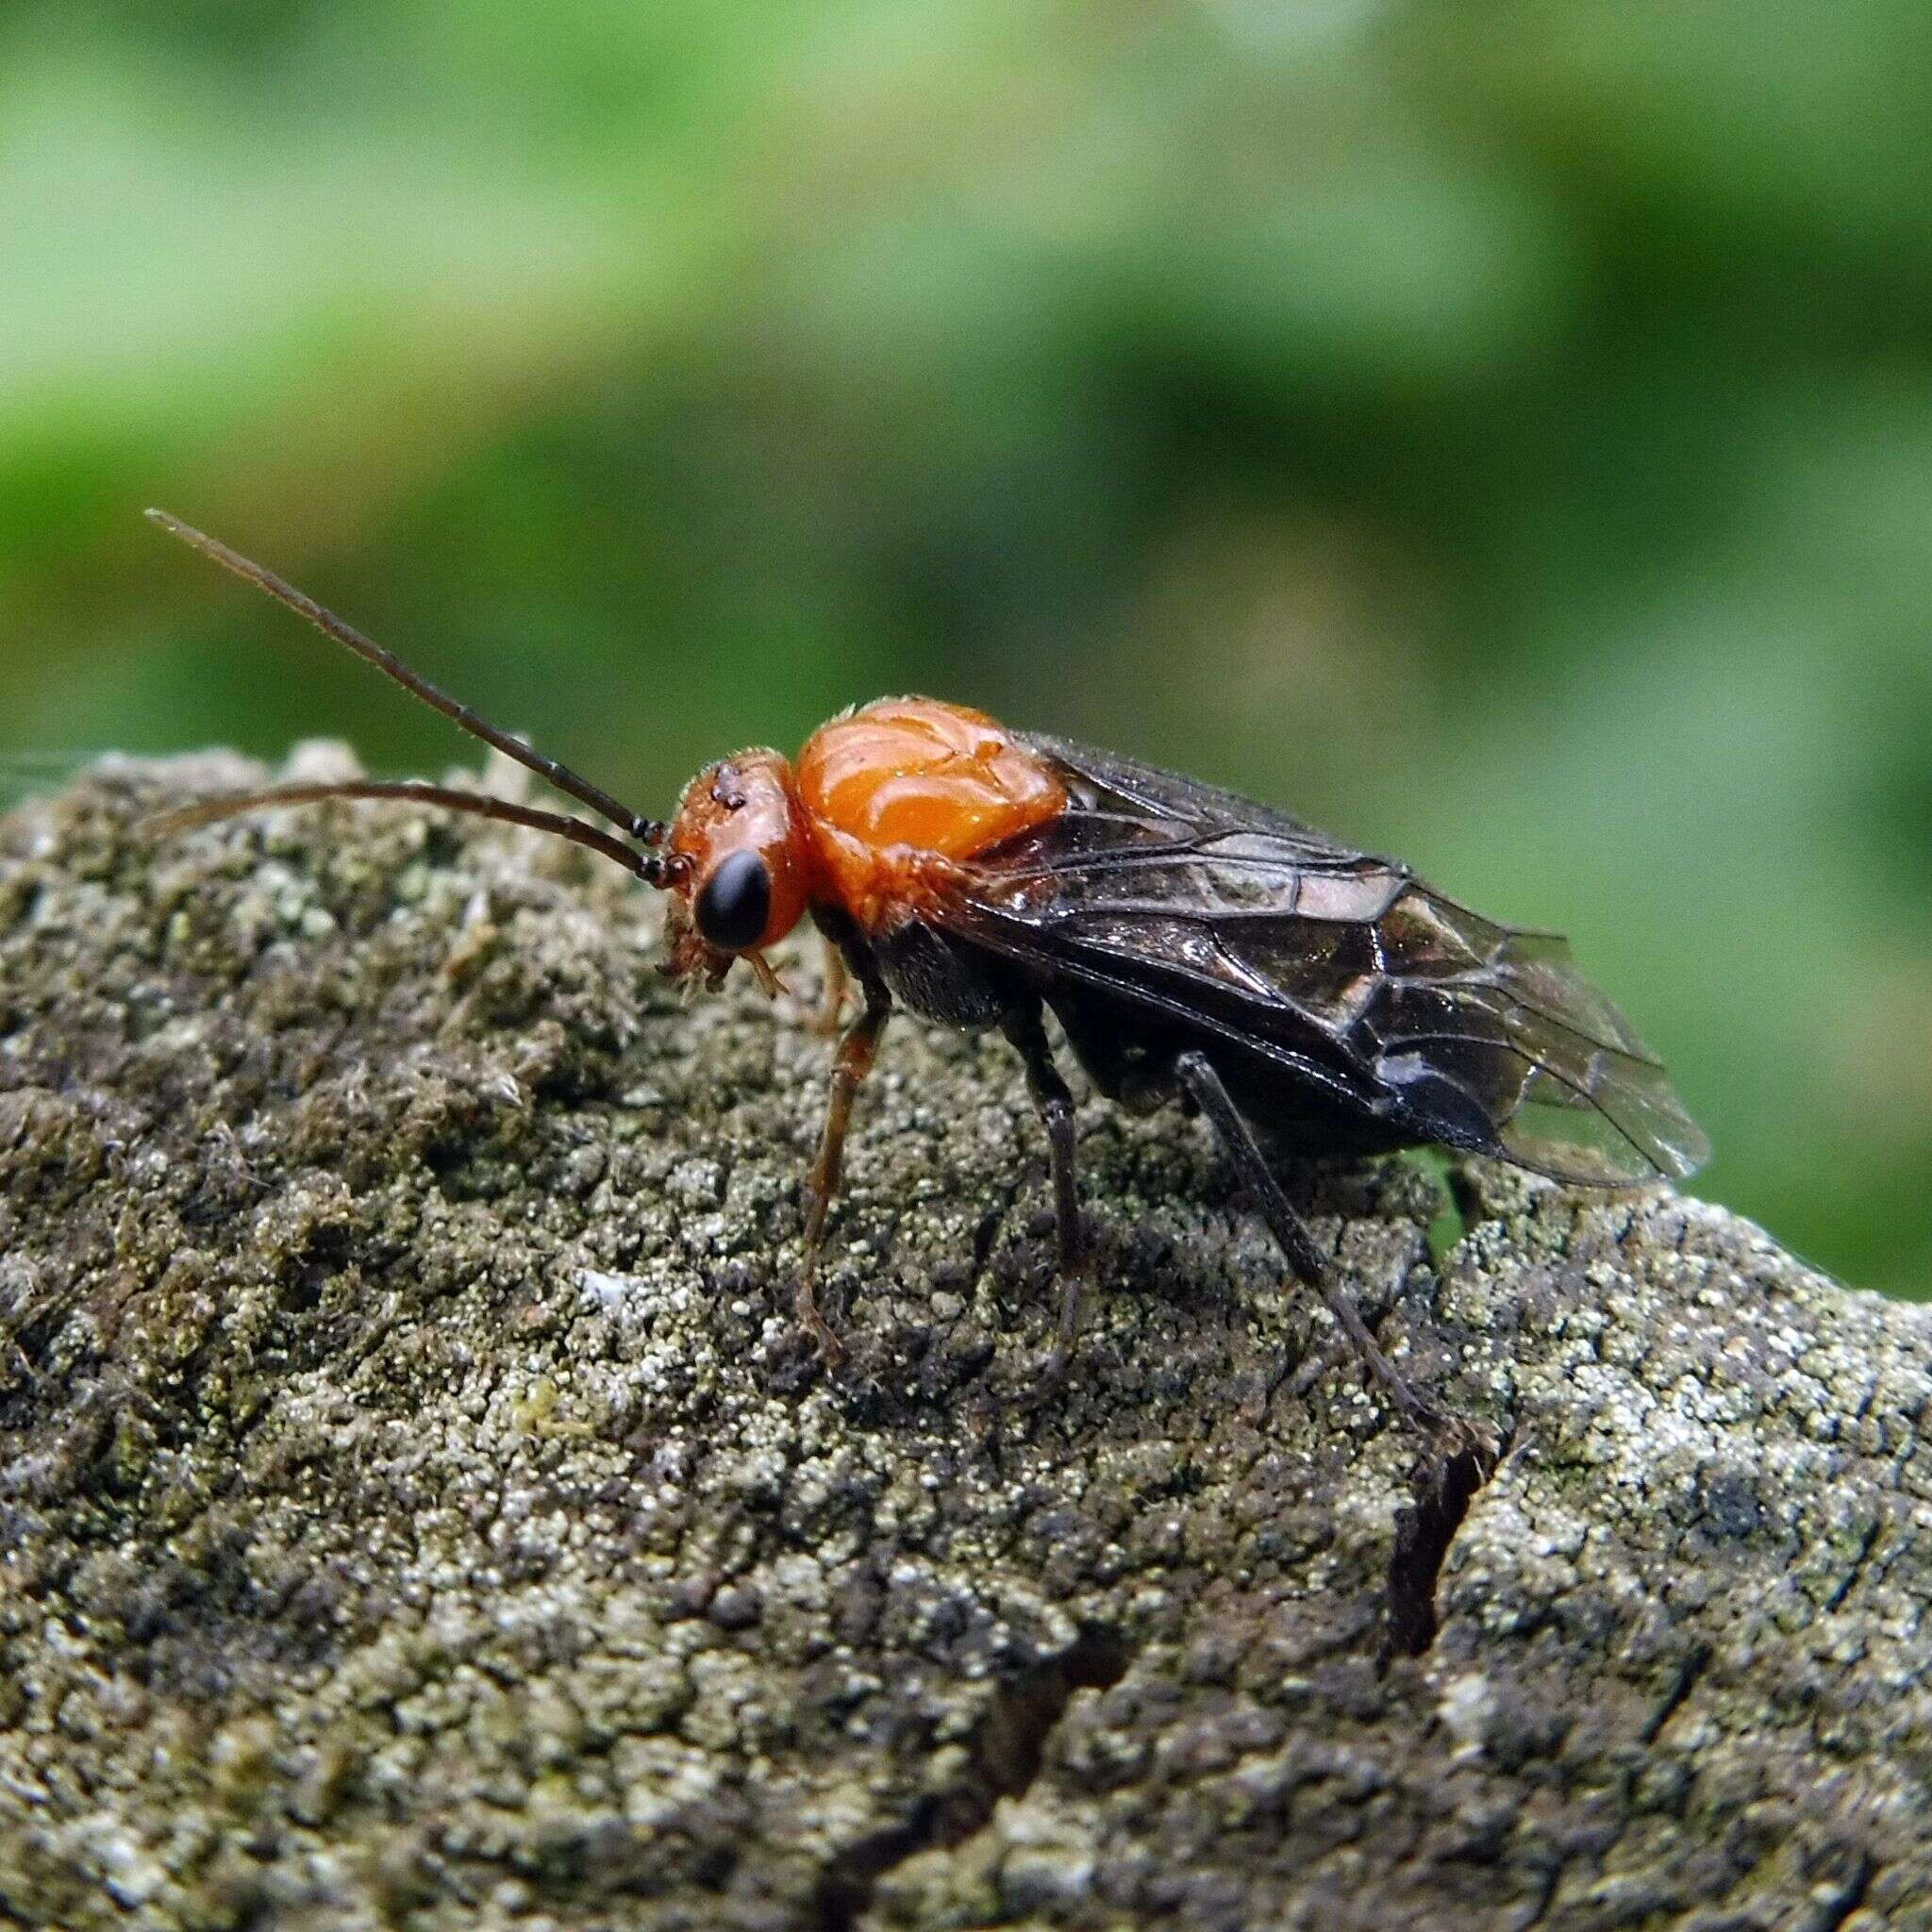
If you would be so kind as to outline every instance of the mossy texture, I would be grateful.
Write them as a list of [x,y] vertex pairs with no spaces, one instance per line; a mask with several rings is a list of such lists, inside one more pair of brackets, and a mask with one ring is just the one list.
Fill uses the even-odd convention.
[[788,962],[801,1011],[741,988],[687,1006],[656,972],[657,908],[614,872],[522,833],[370,806],[267,815],[156,845],[135,827],[144,808],[261,775],[216,758],[101,770],[0,827],[0,1923],[65,1927],[1931,1927],[1932,1601],[1932,1330],[1924,1312],[1840,1290],[1725,1213],[1664,1192],[1592,1198],[1489,1168],[1457,1175],[1468,1232],[1434,1264],[1435,1182],[1402,1161],[1303,1176],[1298,1186],[1387,1346],[1507,1447],[1491,1481],[1443,1501],[1243,1208],[1199,1124],[1083,1105],[1081,1151],[1102,1257],[1080,1349],[1063,1385],[1044,1378],[1055,1312],[1041,1142],[1002,1047],[901,1025],[863,1102],[825,1294],[852,1359],[827,1373],[791,1333],[800,1174],[817,1132],[828,1049],[801,1020],[816,962]]

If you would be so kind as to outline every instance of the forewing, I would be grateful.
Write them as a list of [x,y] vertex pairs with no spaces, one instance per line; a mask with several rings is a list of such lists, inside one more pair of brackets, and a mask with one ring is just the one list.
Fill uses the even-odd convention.
[[1663,1067],[1615,1007],[1577,972],[1567,942],[1557,936],[1503,927],[1417,884],[1384,920],[1380,935],[1385,964],[1381,986],[1359,1024],[1386,1077],[1396,1077],[1419,1059],[1479,1094],[1494,1124],[1498,1153],[1524,1166],[1574,1182],[1616,1185],[1689,1175],[1708,1157],[1708,1144],[1677,1098]]
[[1438,895],[1400,865],[1349,848],[1288,815],[1180,776],[1051,739],[1032,739],[1068,783],[1070,808],[1052,824],[983,858],[939,920],[979,942],[1126,1001],[1241,1043],[1397,1128],[1495,1155],[1568,1180],[1618,1185],[1691,1173],[1708,1150],[1657,1062],[1613,1006],[1576,973],[1563,941],[1497,925]]

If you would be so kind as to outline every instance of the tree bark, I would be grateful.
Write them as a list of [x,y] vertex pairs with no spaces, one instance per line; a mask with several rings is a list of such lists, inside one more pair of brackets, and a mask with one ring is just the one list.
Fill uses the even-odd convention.
[[[1925,1314],[1824,1281],[1730,1213],[1662,1191],[1591,1196],[1476,1163],[1451,1174],[1464,1227],[1447,1245],[1439,1180],[1405,1160],[1307,1174],[1298,1191],[1386,1348],[1507,1450],[1488,1481],[1435,1483],[1281,1264],[1196,1124],[1082,1104],[1080,1155],[1100,1252],[1078,1353],[1058,1387],[1045,1376],[1057,1316],[1043,1148],[1004,1044],[900,1026],[861,1102],[824,1293],[851,1359],[826,1372],[791,1331],[799,1190],[824,1104],[826,1042],[748,986],[686,1006],[656,973],[657,907],[575,851],[505,828],[370,806],[267,815],[155,843],[141,810],[263,775],[215,758],[100,770],[0,827],[0,1920],[37,1926],[1260,1927],[1932,1927],[1929,1333]],[[815,962],[786,967],[805,1008]]]

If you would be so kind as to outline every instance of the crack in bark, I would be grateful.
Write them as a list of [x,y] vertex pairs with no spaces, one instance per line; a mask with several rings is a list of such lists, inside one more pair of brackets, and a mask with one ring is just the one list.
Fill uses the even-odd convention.
[[1698,1644],[1682,1661],[1669,1689],[1641,1732],[1641,1740],[1646,1746],[1655,1743],[1673,1718],[1688,1700],[1711,1663],[1713,1654],[1709,1644]]
[[960,1846],[990,1824],[1000,1798],[1024,1794],[1039,1774],[1048,1737],[1063,1717],[1076,1690],[1108,1689],[1124,1677],[1131,1657],[1124,1641],[1112,1631],[1089,1625],[1067,1650],[1029,1669],[1001,1688],[975,1738],[968,1769],[954,1788],[924,1796],[904,1818],[858,1839],[836,1855],[821,1876],[812,1897],[810,1922],[821,1932],[851,1932],[872,1903],[881,1878],[920,1851]]
[[1417,1475],[1413,1504],[1397,1510],[1387,1588],[1383,1657],[1421,1657],[1431,1647],[1439,1629],[1434,1591],[1448,1551],[1475,1494],[1491,1476],[1507,1448],[1507,1440],[1492,1457],[1471,1445],[1438,1462],[1426,1463]]
[[1838,1932],[1862,1905],[1872,1883],[1880,1869],[1878,1862],[1866,1851],[1859,1849],[1853,1853],[1851,1871],[1835,1893],[1819,1901],[1815,1912],[1800,1924],[1800,1932]]
[[1842,1579],[1824,1603],[1824,1608],[1826,1614],[1834,1613],[1841,1608],[1861,1576],[1876,1545],[1883,1526],[1880,1519],[1875,1517],[1861,1538],[1860,1544]]

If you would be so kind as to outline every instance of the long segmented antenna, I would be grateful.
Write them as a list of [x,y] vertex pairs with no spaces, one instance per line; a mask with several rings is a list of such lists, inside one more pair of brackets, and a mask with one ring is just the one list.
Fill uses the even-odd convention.
[[669,831],[664,822],[644,818],[557,760],[541,754],[524,741],[493,725],[409,668],[402,660],[283,579],[208,535],[155,507],[145,512],[150,520],[237,576],[262,591],[374,666],[458,725],[605,818],[630,838],[646,846],[660,845]]
[[678,860],[658,854],[640,852],[594,825],[574,817],[416,780],[395,781],[340,781],[282,786],[243,793],[224,795],[157,814],[142,821],[142,830],[158,837],[210,824],[260,808],[310,804],[334,799],[402,801],[461,812],[554,834],[608,858],[655,887],[669,885]]

